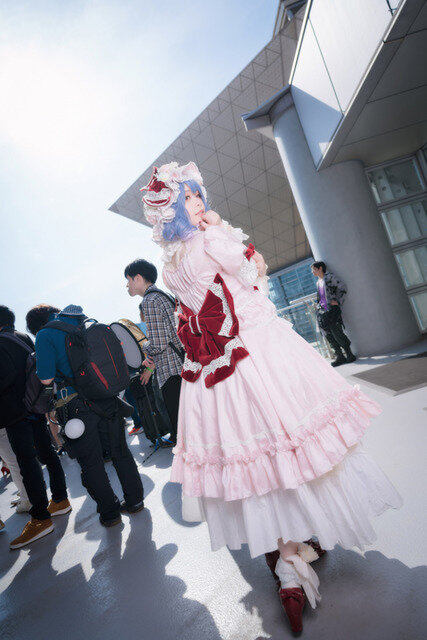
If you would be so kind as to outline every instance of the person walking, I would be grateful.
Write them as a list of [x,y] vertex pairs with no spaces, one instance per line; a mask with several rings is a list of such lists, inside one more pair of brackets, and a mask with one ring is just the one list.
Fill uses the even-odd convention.
[[313,275],[317,278],[317,301],[316,314],[319,326],[329,343],[336,356],[335,360],[330,364],[334,367],[347,363],[355,362],[356,358],[350,347],[351,342],[344,330],[341,308],[345,298],[347,291],[345,284],[332,273],[327,271],[326,264],[322,261],[312,263],[311,267]]

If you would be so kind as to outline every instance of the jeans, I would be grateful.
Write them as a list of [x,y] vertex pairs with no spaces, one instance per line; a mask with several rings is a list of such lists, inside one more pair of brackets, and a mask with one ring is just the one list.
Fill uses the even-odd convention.
[[131,404],[132,405],[134,410],[133,411],[132,417],[134,425],[134,427],[138,428],[143,428],[143,424],[142,424],[140,415],[139,414],[137,404],[135,399],[130,389],[128,388],[125,392],[124,396],[127,402]]
[[346,352],[349,348],[351,343],[347,335],[345,333],[341,320],[328,327],[326,334],[326,338],[337,356],[341,354],[341,347]]
[[59,502],[67,498],[65,475],[59,458],[52,444],[50,433],[44,417],[28,417],[23,420],[6,428],[7,433],[12,449],[15,453],[22,476],[24,485],[31,503],[30,515],[36,519],[43,520],[51,517],[47,509],[48,499],[43,475],[40,463],[45,464],[49,475],[52,498],[55,502]]
[[117,414],[117,402],[115,398],[92,403],[90,407],[79,398],[74,398],[58,413],[61,425],[71,418],[79,418],[84,422],[85,430],[82,436],[76,439],[69,439],[64,435],[64,446],[70,457],[76,458],[81,468],[81,477],[83,485],[97,505],[97,509],[103,520],[114,520],[120,513],[120,503],[112,488],[104,466],[103,451],[108,450],[111,456],[112,462],[122,487],[126,504],[132,506],[142,501],[144,496],[142,482],[134,459],[128,447],[125,436],[125,428],[124,419]]

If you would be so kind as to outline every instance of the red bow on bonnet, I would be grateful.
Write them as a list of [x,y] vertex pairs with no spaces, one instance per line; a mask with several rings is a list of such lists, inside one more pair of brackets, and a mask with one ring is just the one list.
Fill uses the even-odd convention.
[[164,182],[157,180],[157,175],[158,171],[157,167],[153,167],[152,175],[148,184],[140,189],[141,192],[148,192],[142,196],[142,201],[147,205],[153,207],[163,207],[168,205],[172,201],[173,195],[172,191]]

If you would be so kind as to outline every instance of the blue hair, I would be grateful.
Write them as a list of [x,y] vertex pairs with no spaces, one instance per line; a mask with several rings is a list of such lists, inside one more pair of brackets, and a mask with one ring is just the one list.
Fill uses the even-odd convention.
[[198,191],[200,194],[206,210],[208,210],[208,206],[200,185],[194,180],[189,180],[180,183],[180,192],[177,201],[172,206],[176,213],[174,218],[172,221],[165,224],[163,230],[163,236],[164,240],[169,241],[185,240],[189,238],[196,229],[191,223],[185,207],[185,184],[189,187],[194,195]]

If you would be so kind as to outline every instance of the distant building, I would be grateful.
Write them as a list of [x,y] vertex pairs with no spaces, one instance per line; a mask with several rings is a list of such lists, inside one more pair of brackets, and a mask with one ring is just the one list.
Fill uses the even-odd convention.
[[[323,261],[346,282],[350,290],[345,307],[345,323],[360,356],[398,348],[416,340],[427,327],[427,34],[427,5],[425,0],[320,0],[280,1],[272,40],[152,164],[196,161],[204,177],[213,208],[248,234],[269,265],[270,296],[278,308],[293,306],[295,291],[301,299],[315,287],[309,270],[311,256]],[[145,225],[139,190],[150,178],[151,165],[110,209]],[[310,340],[310,331],[302,316],[296,323],[298,331]]]

